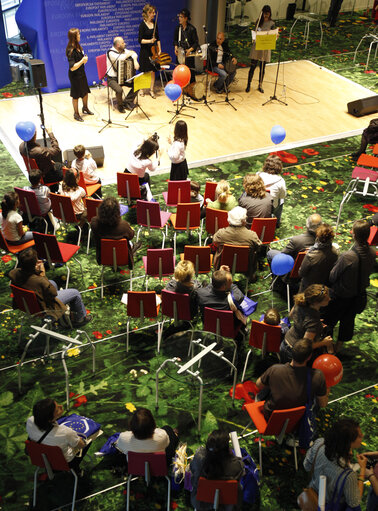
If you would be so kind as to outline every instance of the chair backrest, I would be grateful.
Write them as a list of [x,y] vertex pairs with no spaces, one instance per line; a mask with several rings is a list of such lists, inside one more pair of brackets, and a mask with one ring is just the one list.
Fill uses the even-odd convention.
[[288,421],[287,425],[285,429],[285,434],[294,431],[299,421],[302,417],[305,411],[305,407],[302,406],[290,409],[278,410],[274,410],[270,417],[263,435],[279,435],[284,427],[287,420]]
[[184,259],[192,262],[195,268],[196,275],[199,273],[209,273],[211,269],[211,251],[210,246],[193,246],[185,245],[184,250]]
[[27,171],[29,172],[29,170],[34,169],[38,169],[38,166],[35,159],[33,158],[27,157],[26,155],[22,155]]
[[280,348],[281,340],[281,327],[278,325],[270,325],[256,320],[252,320],[249,341],[249,345],[257,348],[261,350],[265,342],[265,352],[274,352],[278,353]]
[[52,260],[50,262],[62,262],[63,258],[61,252],[56,236],[52,234],[46,234],[35,232],[34,231],[33,236],[35,243],[35,248],[40,259]]
[[218,183],[216,182],[210,181],[206,181],[205,186],[204,199],[204,203],[206,206],[206,199],[210,199],[211,201],[215,201],[215,194],[216,188]]
[[228,212],[223,210],[219,210],[208,207],[206,210],[206,231],[211,235],[216,233],[218,229],[224,228],[229,226],[228,217]]
[[191,321],[192,319],[190,308],[190,298],[189,294],[178,293],[166,290],[162,290],[161,294],[162,306],[162,314],[171,318],[175,319],[175,321],[181,320],[184,321]]
[[96,62],[97,68],[98,78],[100,81],[105,77],[107,68],[106,58],[106,54],[101,54],[103,55],[96,56]]
[[128,200],[133,199],[140,199],[141,197],[139,179],[137,174],[127,173],[117,173],[117,192],[119,196],[128,198]]
[[141,476],[145,476],[146,472],[146,462],[148,465],[148,469],[151,476],[156,477],[166,476],[168,474],[166,460],[166,456],[165,452],[142,453],[138,453],[130,451],[128,453],[128,474],[136,475]]
[[127,296],[127,315],[131,317],[140,318],[142,321],[145,317],[150,318],[157,317],[158,314],[156,302],[156,291],[128,291]]
[[247,272],[249,267],[249,259],[250,247],[242,245],[238,246],[239,245],[224,244],[224,245],[221,257],[221,265],[228,265],[233,275],[236,272]]
[[376,226],[371,226],[370,230],[370,234],[368,240],[368,244],[372,246],[378,245],[378,227]]
[[82,171],[79,171],[78,181],[77,181],[79,186],[83,188],[85,191],[87,196],[87,184],[86,186],[84,175]]
[[53,213],[55,217],[61,220],[65,223],[77,223],[77,219],[73,208],[73,204],[71,198],[67,196],[62,195],[53,193],[50,193],[49,197],[50,197]]
[[139,225],[153,227],[161,227],[161,223],[160,206],[158,202],[152,202],[141,200],[137,200],[137,224]]
[[174,261],[173,248],[167,248],[163,249],[147,249],[146,274],[153,276],[162,275],[168,275],[174,273]]
[[357,165],[361,165],[367,167],[378,168],[378,158],[375,156],[362,153],[359,157],[357,161]]
[[238,480],[215,480],[205,479],[204,477],[200,477],[199,479],[196,497],[196,501],[211,503],[213,504],[213,509],[218,509],[218,505],[236,505],[238,502]]
[[230,338],[234,339],[237,333],[237,329],[235,329],[234,320],[234,315],[232,311],[224,310],[219,310],[206,307],[204,309],[203,327],[205,331],[211,332],[221,336]]
[[7,242],[6,239],[5,239],[1,229],[0,230],[0,248],[5,251],[8,252],[10,252],[10,250]]
[[307,252],[307,250],[306,250],[298,253],[294,263],[294,265],[292,269],[290,274],[290,278],[299,278],[299,270],[302,264],[304,258]]
[[101,264],[107,266],[113,266],[115,269],[119,266],[124,266],[128,264],[129,260],[128,247],[128,243],[126,239],[115,240],[113,239],[105,239],[104,237],[101,241]]
[[179,203],[177,206],[177,212],[175,228],[198,228],[200,225],[200,214],[201,214],[199,202],[193,203]]
[[176,205],[180,203],[190,203],[191,198],[190,193],[191,189],[190,188],[190,180],[181,180],[179,181],[168,181],[168,185],[167,204],[172,205]]
[[12,292],[13,296],[15,305],[16,305],[17,309],[21,310],[31,315],[37,314],[43,311],[42,310],[34,291],[24,289],[12,284],[10,285]]
[[89,223],[91,221],[93,217],[97,216],[99,207],[103,201],[101,200],[90,198],[89,197],[85,199],[87,200],[86,201],[87,219]]
[[46,458],[52,470],[59,471],[69,471],[71,470],[63,454],[62,449],[58,446],[54,446],[46,445],[42,443],[38,443],[30,440],[26,440],[26,448],[29,455],[32,464],[38,467],[47,468],[45,461]]
[[251,228],[251,230],[255,232],[259,238],[263,243],[269,243],[274,240],[277,218],[253,218]]
[[40,206],[34,191],[29,191],[18,187],[14,187],[15,192],[17,193],[20,201],[20,208],[23,212],[28,214],[29,220],[31,221],[31,217],[36,216],[42,216]]

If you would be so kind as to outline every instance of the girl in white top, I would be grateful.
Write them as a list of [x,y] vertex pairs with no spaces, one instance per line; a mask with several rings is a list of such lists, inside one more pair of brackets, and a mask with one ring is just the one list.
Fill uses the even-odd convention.
[[185,121],[180,120],[175,124],[173,142],[169,136],[168,141],[171,145],[168,151],[168,155],[172,163],[171,164],[170,180],[174,181],[187,179],[189,174],[188,167],[185,155],[185,152],[188,141],[188,136],[187,125]]
[[267,190],[273,199],[273,206],[274,208],[273,213],[277,218],[277,229],[280,225],[280,221],[285,197],[286,197],[286,185],[285,181],[281,175],[283,168],[280,158],[276,155],[269,155],[266,159],[262,171],[257,173],[262,179]]
[[72,202],[75,214],[81,225],[85,222],[86,216],[86,209],[84,204],[83,199],[86,195],[85,190],[77,185],[77,180],[74,170],[68,169],[65,174],[63,181],[59,186],[59,194],[70,197]]
[[145,140],[132,152],[125,172],[133,173],[138,175],[140,185],[146,184],[150,185],[150,174],[146,171],[155,171],[159,164],[159,160],[157,159],[153,161],[150,159],[154,154],[159,153],[159,145],[157,140],[157,136],[152,136],[146,140]]
[[97,165],[92,156],[85,148],[83,145],[78,145],[74,147],[73,151],[76,157],[72,162],[71,167],[82,173],[86,184],[91,184],[102,183],[97,173]]
[[33,239],[33,233],[23,226],[23,221],[22,217],[17,211],[20,204],[18,194],[16,192],[12,192],[5,194],[1,205],[2,212],[0,215],[1,230],[4,237],[9,244],[16,245],[21,245]]

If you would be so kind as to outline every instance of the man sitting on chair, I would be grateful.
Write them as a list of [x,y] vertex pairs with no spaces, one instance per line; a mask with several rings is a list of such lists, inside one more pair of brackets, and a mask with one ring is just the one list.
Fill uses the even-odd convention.
[[[216,40],[209,45],[208,50],[208,57],[210,61],[210,70],[220,75],[214,84],[217,93],[225,92],[225,86],[228,87],[234,79],[236,74],[236,69],[237,59],[232,55],[227,41],[225,41],[225,36],[223,32],[219,32],[217,35]],[[230,64],[231,68],[227,73],[226,68]]]

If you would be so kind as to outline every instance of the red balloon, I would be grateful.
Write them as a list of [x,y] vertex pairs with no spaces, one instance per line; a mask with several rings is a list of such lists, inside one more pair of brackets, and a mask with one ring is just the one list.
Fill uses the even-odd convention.
[[174,83],[178,84],[179,85],[183,88],[184,87],[189,83],[191,74],[190,73],[190,69],[185,65],[178,65],[174,70],[172,75]]
[[315,359],[312,366],[314,369],[318,369],[322,371],[325,377],[327,387],[331,387],[339,383],[343,376],[343,367],[341,361],[335,356],[331,354],[323,354]]

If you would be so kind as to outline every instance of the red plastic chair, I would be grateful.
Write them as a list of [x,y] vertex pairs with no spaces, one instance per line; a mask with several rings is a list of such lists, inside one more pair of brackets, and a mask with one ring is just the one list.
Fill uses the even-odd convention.
[[141,199],[141,195],[139,182],[139,178],[137,174],[127,173],[117,173],[117,192],[119,196],[127,199],[128,204],[130,204],[132,199]]
[[[266,353],[269,352],[279,353],[279,350],[281,342],[281,327],[278,325],[270,325],[263,322],[252,320],[249,341],[250,346],[262,350],[262,358],[264,358]],[[248,361],[252,350],[250,349],[247,354],[241,380],[243,382]]]
[[147,453],[137,453],[130,451],[128,453],[128,466],[127,489],[127,503],[126,510],[129,511],[130,482],[131,482],[133,476],[143,476],[148,487],[150,483],[151,477],[164,477],[167,481],[167,511],[170,511],[170,505],[171,483],[167,468],[165,452]]
[[368,243],[371,247],[372,246],[378,245],[378,228],[375,226],[371,226],[370,230],[370,234],[368,239]]
[[86,198],[87,220],[89,227],[88,233],[87,248],[87,254],[89,253],[90,241],[92,231],[91,230],[90,223],[93,217],[97,216],[98,209],[102,202],[102,200],[95,199],[91,198],[87,197],[89,198]]
[[212,509],[218,510],[220,505],[223,506],[227,505],[232,506],[236,506],[238,503],[238,480],[212,480],[201,477],[199,479],[196,497],[197,502],[211,503],[213,505]]
[[[115,273],[118,267],[125,266],[129,264],[129,256],[128,241],[125,239],[116,240],[112,239],[107,239],[103,238],[101,241],[101,263],[102,267],[101,274],[101,299],[103,299],[103,277],[105,266],[112,266]],[[132,271],[130,268],[130,289],[132,289]]]
[[8,243],[4,237],[2,232],[0,228],[0,248],[5,251],[12,254],[17,254],[23,250],[32,246],[35,244],[34,239],[20,245],[14,245],[8,244]]
[[[150,229],[162,229],[163,240],[161,249],[163,249],[165,244],[165,239],[167,232],[167,223],[171,216],[171,212],[161,211],[159,203],[155,202],[145,201],[141,200],[137,200],[137,223],[140,227],[137,233],[136,241],[138,241],[141,230],[145,227],[150,233]],[[164,226],[166,232],[164,232]]]
[[275,233],[277,218],[253,218],[251,228],[251,230],[255,232],[263,244],[268,244],[275,240]]
[[221,256],[221,260],[220,265],[228,265],[233,276],[236,273],[243,273],[246,277],[245,294],[248,290],[249,278],[248,274],[249,270],[250,246],[238,245],[224,244],[223,249]]
[[180,181],[168,181],[168,191],[163,193],[163,197],[167,207],[176,207],[180,203],[190,203],[191,199],[190,190],[190,180],[182,180]]
[[79,171],[79,174],[78,185],[84,189],[86,193],[86,196],[89,197],[95,196],[96,198],[100,198],[100,197],[96,192],[101,188],[101,184],[96,183],[94,184],[86,184],[83,172]]
[[[27,171],[30,172],[30,170],[35,169],[39,169],[39,168],[35,159],[25,156],[27,155],[22,155],[26,168]],[[58,181],[49,183],[43,180],[45,179],[41,178],[41,183],[49,187],[55,184],[57,184],[60,182]]]
[[208,207],[206,210],[206,220],[205,227],[208,235],[205,240],[205,246],[209,237],[214,235],[219,229],[224,228],[229,226],[228,217],[228,212],[223,210],[219,210]]
[[[158,318],[159,306],[157,303],[157,296],[155,291],[128,291],[127,296],[127,313],[128,317],[127,326],[126,349],[128,353],[129,349],[129,334],[130,318],[138,318],[143,322],[145,322],[145,318]],[[158,330],[157,345],[160,349],[161,329],[161,323],[157,320]]]
[[[67,263],[77,252],[80,248],[80,246],[62,242],[58,242],[55,235],[33,232],[35,246],[39,259],[46,259],[51,267],[53,263]],[[67,272],[66,289],[68,288],[70,273],[70,269],[67,264]],[[80,261],[74,258],[77,263],[79,264],[83,279],[82,267]]]
[[[285,435],[295,432],[299,422],[305,411],[305,407],[302,406],[290,409],[278,410],[274,410],[270,417],[268,423],[265,419],[263,412],[265,400],[251,403],[245,404],[245,409],[250,416],[251,420],[242,433],[243,434],[253,421],[260,435],[278,436],[278,443],[281,444]],[[261,477],[263,472],[262,457],[261,439],[259,436],[259,456]],[[294,440],[294,451],[295,467],[298,471],[296,444]]]
[[367,153],[362,153],[359,157],[357,161],[357,165],[360,165],[366,167],[378,169],[378,159],[376,156],[365,154]]
[[200,203],[196,202],[197,203],[181,203],[177,205],[177,212],[172,214],[170,219],[172,223],[174,230],[174,256],[176,256],[176,241],[177,231],[186,231],[188,237],[191,231],[198,230],[198,237],[199,245],[201,245],[201,231],[200,226],[201,222],[200,215],[201,214],[200,207]]
[[46,215],[42,215],[41,209],[34,191],[30,191],[22,189],[23,188],[14,187],[15,192],[17,193],[20,201],[20,208],[23,212],[27,214],[29,223],[33,222],[37,217],[43,220],[45,224],[45,233],[47,233],[48,228],[48,224],[45,218]]
[[[80,246],[82,231],[75,213],[73,207],[72,201],[70,197],[54,193],[50,193],[49,195],[54,216],[66,225],[71,224],[75,225],[79,230],[79,234],[77,244]],[[55,235],[55,229],[54,232]]]
[[30,315],[42,314],[42,310],[34,291],[29,290],[10,284],[16,308]]
[[147,255],[142,257],[144,269],[146,274],[145,277],[146,292],[148,288],[148,277],[150,276],[157,277],[161,280],[163,276],[170,275],[174,274],[174,269],[176,261],[173,252],[173,248],[167,248],[163,249],[147,249]]
[[54,471],[67,472],[71,472],[74,478],[74,486],[73,490],[71,511],[74,511],[78,480],[78,476],[74,470],[70,468],[64,456],[60,447],[56,446],[51,446],[29,440],[26,440],[26,448],[32,464],[37,467],[34,476],[33,504],[33,508],[36,508],[37,496],[37,479],[40,468],[45,469],[50,480],[54,479]]
[[187,260],[192,262],[194,266],[196,276],[201,273],[209,273],[211,270],[213,255],[212,257],[210,246],[196,246],[184,245],[184,253],[179,255],[181,260]]
[[[190,323],[192,334],[189,346],[190,348],[194,333],[192,321],[193,321],[193,317],[191,313],[190,296],[189,294],[178,293],[166,290],[162,290],[161,295],[161,312],[162,316],[166,316],[169,318],[173,319],[174,325],[177,326],[179,321],[185,321]],[[161,334],[163,329],[166,319],[163,319],[161,326]],[[158,353],[161,347],[158,344]]]
[[[106,54],[101,54],[103,55],[96,56],[96,62],[98,77],[99,81],[101,82],[104,80],[106,80],[107,62]],[[115,92],[110,87],[109,90],[110,100],[113,108],[114,110],[114,100]]]
[[207,199],[210,199],[211,202],[215,201],[215,196],[216,188],[218,183],[216,182],[210,181],[206,181],[205,185],[204,200],[204,204],[206,207],[207,201],[206,203]]

